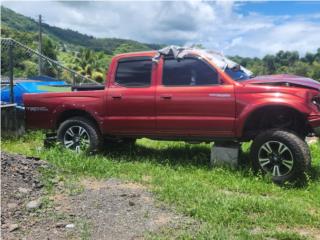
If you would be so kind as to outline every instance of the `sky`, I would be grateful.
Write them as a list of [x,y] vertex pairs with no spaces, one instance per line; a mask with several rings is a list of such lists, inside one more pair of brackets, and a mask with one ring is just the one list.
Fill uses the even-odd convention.
[[35,19],[41,13],[45,22],[54,26],[76,30],[83,33],[97,37],[112,37],[130,39],[148,43],[157,43],[173,45],[189,46],[193,44],[202,44],[205,48],[221,51],[227,55],[236,55],[252,57],[261,57],[267,54],[273,54],[280,50],[297,50],[302,56],[307,52],[315,52],[320,46],[320,1],[284,1],[280,2],[272,1],[211,1],[190,0],[186,1],[67,1],[2,1],[3,5],[17,12]]

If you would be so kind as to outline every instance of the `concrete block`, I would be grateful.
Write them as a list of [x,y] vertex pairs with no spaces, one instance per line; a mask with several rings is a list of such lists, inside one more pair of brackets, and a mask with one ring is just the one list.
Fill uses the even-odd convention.
[[239,164],[239,158],[241,146],[239,143],[226,143],[222,144],[214,144],[211,148],[211,158],[210,160],[211,166],[216,167],[229,167],[233,169],[237,168]]

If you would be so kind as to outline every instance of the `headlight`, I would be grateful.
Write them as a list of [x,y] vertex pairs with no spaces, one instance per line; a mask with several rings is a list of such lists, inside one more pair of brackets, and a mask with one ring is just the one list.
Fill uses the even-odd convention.
[[311,100],[313,104],[317,106],[317,107],[320,112],[320,95],[315,95],[317,96],[313,96]]

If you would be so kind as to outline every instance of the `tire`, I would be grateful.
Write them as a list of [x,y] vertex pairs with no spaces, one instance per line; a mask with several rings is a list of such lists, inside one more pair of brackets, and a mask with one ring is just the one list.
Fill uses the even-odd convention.
[[304,181],[306,176],[306,173],[310,167],[311,163],[311,158],[308,146],[298,135],[284,130],[272,129],[273,130],[268,130],[260,134],[255,138],[251,147],[251,156],[253,163],[253,168],[256,172],[260,172],[271,175],[273,182],[281,185],[287,182]]
[[77,152],[89,152],[87,153],[95,152],[99,150],[101,145],[102,139],[100,132],[94,123],[86,118],[82,117],[74,117],[64,121],[59,127],[57,133],[57,137],[63,146],[69,149],[73,150]]

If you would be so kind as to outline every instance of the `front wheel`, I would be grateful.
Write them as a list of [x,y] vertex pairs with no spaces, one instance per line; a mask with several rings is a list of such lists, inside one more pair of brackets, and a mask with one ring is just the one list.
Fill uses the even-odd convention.
[[251,147],[251,156],[253,160],[253,166],[255,171],[262,171],[263,173],[271,175],[274,182],[278,184],[282,184],[288,181],[290,182],[303,179],[305,177],[305,173],[309,168],[311,160],[309,148],[305,142],[299,137],[293,133],[281,130],[269,130],[260,134],[255,138]]
[[58,139],[64,147],[65,147],[76,152],[93,152],[98,150],[100,146],[101,140],[101,136],[99,131],[95,125],[89,120],[85,118],[81,117],[73,117],[63,122],[58,129],[57,134]]

